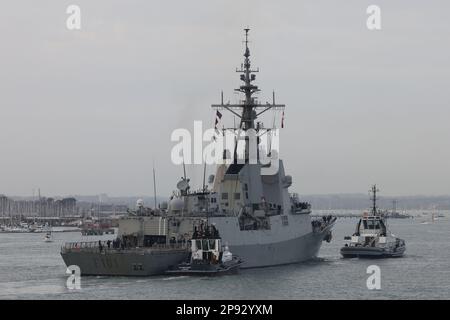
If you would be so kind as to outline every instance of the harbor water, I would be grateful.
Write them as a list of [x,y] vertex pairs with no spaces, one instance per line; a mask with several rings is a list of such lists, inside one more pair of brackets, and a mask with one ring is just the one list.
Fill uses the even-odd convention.
[[[335,227],[331,243],[324,242],[318,258],[306,263],[265,268],[240,270],[239,274],[214,278],[206,277],[185,277],[164,276],[142,277],[81,277],[81,290],[69,290],[66,286],[67,277],[65,265],[59,253],[61,245],[67,241],[87,241],[112,239],[111,234],[100,237],[82,237],[79,232],[54,233],[54,241],[50,243],[43,242],[43,234],[24,234],[6,233],[0,234],[0,299],[197,299],[201,300],[208,299],[450,299],[450,215],[447,211],[444,217],[440,217],[434,222],[423,217],[417,217],[413,219],[392,219],[388,220],[391,231],[406,241],[407,250],[403,258],[370,260],[362,259],[342,259],[339,252],[344,236],[353,234],[357,218],[339,218]],[[378,265],[381,271],[381,290],[369,290],[366,283],[369,275],[366,268],[371,265]]]

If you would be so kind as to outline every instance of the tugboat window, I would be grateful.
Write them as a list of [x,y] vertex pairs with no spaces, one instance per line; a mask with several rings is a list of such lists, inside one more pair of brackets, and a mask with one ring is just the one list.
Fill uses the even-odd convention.
[[378,221],[370,220],[364,220],[364,228],[367,229],[378,229],[380,228],[379,225]]
[[215,248],[215,240],[209,240],[209,248],[212,250],[216,249]]
[[202,243],[202,249],[205,250],[209,250],[208,241],[209,240],[203,240]]

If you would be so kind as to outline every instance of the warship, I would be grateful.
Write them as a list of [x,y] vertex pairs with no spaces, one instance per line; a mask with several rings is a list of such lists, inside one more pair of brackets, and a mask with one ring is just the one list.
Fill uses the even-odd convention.
[[[212,105],[218,117],[222,117],[221,111],[227,111],[240,120],[238,125],[220,130],[216,128],[216,134],[223,138],[227,132],[256,133],[256,147],[251,145],[252,139],[247,134],[240,142],[244,150],[239,157],[236,143],[233,155],[223,149],[223,163],[217,164],[216,172],[196,191],[191,190],[184,165],[184,174],[169,201],[154,209],[146,208],[141,203],[137,209],[119,221],[118,237],[111,245],[100,242],[66,243],[61,249],[61,255],[67,265],[78,265],[83,275],[145,275],[160,274],[189,258],[189,243],[196,229],[206,221],[218,230],[225,245],[230,246],[243,262],[241,268],[263,267],[297,263],[316,258],[323,241],[331,241],[331,234],[336,218],[331,217],[314,220],[310,217],[311,207],[308,203],[300,201],[298,195],[289,193],[293,178],[286,174],[283,161],[278,159],[277,152],[270,147],[265,151],[260,143],[262,135],[271,135],[276,126],[266,128],[260,120],[262,114],[270,110],[284,110],[285,105],[276,104],[274,93],[272,103],[260,103],[255,95],[261,91],[254,83],[258,70],[251,69],[248,35],[250,30],[246,27],[244,61],[236,72],[240,73],[241,86],[236,90],[243,98],[237,104],[223,103],[223,92],[221,104]],[[263,159],[271,158],[270,163]]]

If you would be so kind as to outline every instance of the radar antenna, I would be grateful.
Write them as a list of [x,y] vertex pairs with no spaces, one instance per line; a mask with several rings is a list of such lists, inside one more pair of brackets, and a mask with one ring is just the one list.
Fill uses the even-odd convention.
[[[259,134],[261,130],[266,133],[272,129],[267,128],[263,128],[259,125],[255,127],[255,122],[258,117],[265,112],[272,109],[277,110],[284,110],[285,106],[284,104],[275,104],[275,95],[273,92],[272,103],[266,102],[264,105],[257,101],[253,95],[261,91],[260,90],[257,85],[253,84],[256,79],[255,73],[259,73],[259,68],[251,70],[251,67],[249,43],[249,34],[250,28],[244,28],[245,34],[245,41],[244,62],[239,69],[236,69],[236,73],[240,73],[240,80],[244,83],[234,91],[244,95],[244,99],[237,104],[232,104],[228,103],[224,104],[223,99],[223,94],[221,94],[221,104],[213,104],[212,107],[218,110],[227,110],[240,119],[239,128],[233,127],[234,128],[223,129],[223,131],[232,129],[234,131],[238,129],[241,130],[246,131],[250,129],[255,129]],[[235,150],[235,158],[236,156],[236,143]],[[247,150],[247,140],[245,149]],[[245,159],[246,164],[249,159]]]
[[369,191],[371,194],[372,208],[371,208],[373,216],[377,215],[377,208],[376,201],[378,200],[377,196],[377,192],[379,192],[379,188],[378,190],[375,183]]

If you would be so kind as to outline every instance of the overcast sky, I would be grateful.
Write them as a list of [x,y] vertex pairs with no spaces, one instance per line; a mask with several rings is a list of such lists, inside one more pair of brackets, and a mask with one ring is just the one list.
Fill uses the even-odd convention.
[[[171,133],[176,128],[193,129],[193,120],[202,120],[209,126],[213,125],[214,113],[209,104],[220,102],[220,90],[224,90],[225,99],[234,102],[237,98],[232,90],[240,85],[235,69],[243,60],[243,27],[250,26],[251,63],[262,71],[257,75],[261,101],[270,100],[272,89],[277,92],[277,102],[286,104],[285,128],[281,133],[281,153],[287,173],[293,176],[292,190],[304,194],[366,192],[372,183],[377,183],[384,195],[450,194],[450,42],[449,1],[394,0],[290,1],[154,1],[17,0],[2,4],[0,14],[0,192],[9,195],[29,195],[39,187],[45,196],[106,193],[112,195],[152,195],[152,161],[156,162],[158,194],[167,195],[174,189],[183,169],[170,163]],[[366,27],[366,9],[371,3],[381,6],[382,31],[369,31]],[[69,31],[66,27],[66,7],[75,3],[81,7],[81,31]],[[201,185],[202,167],[188,167],[194,187]]]

